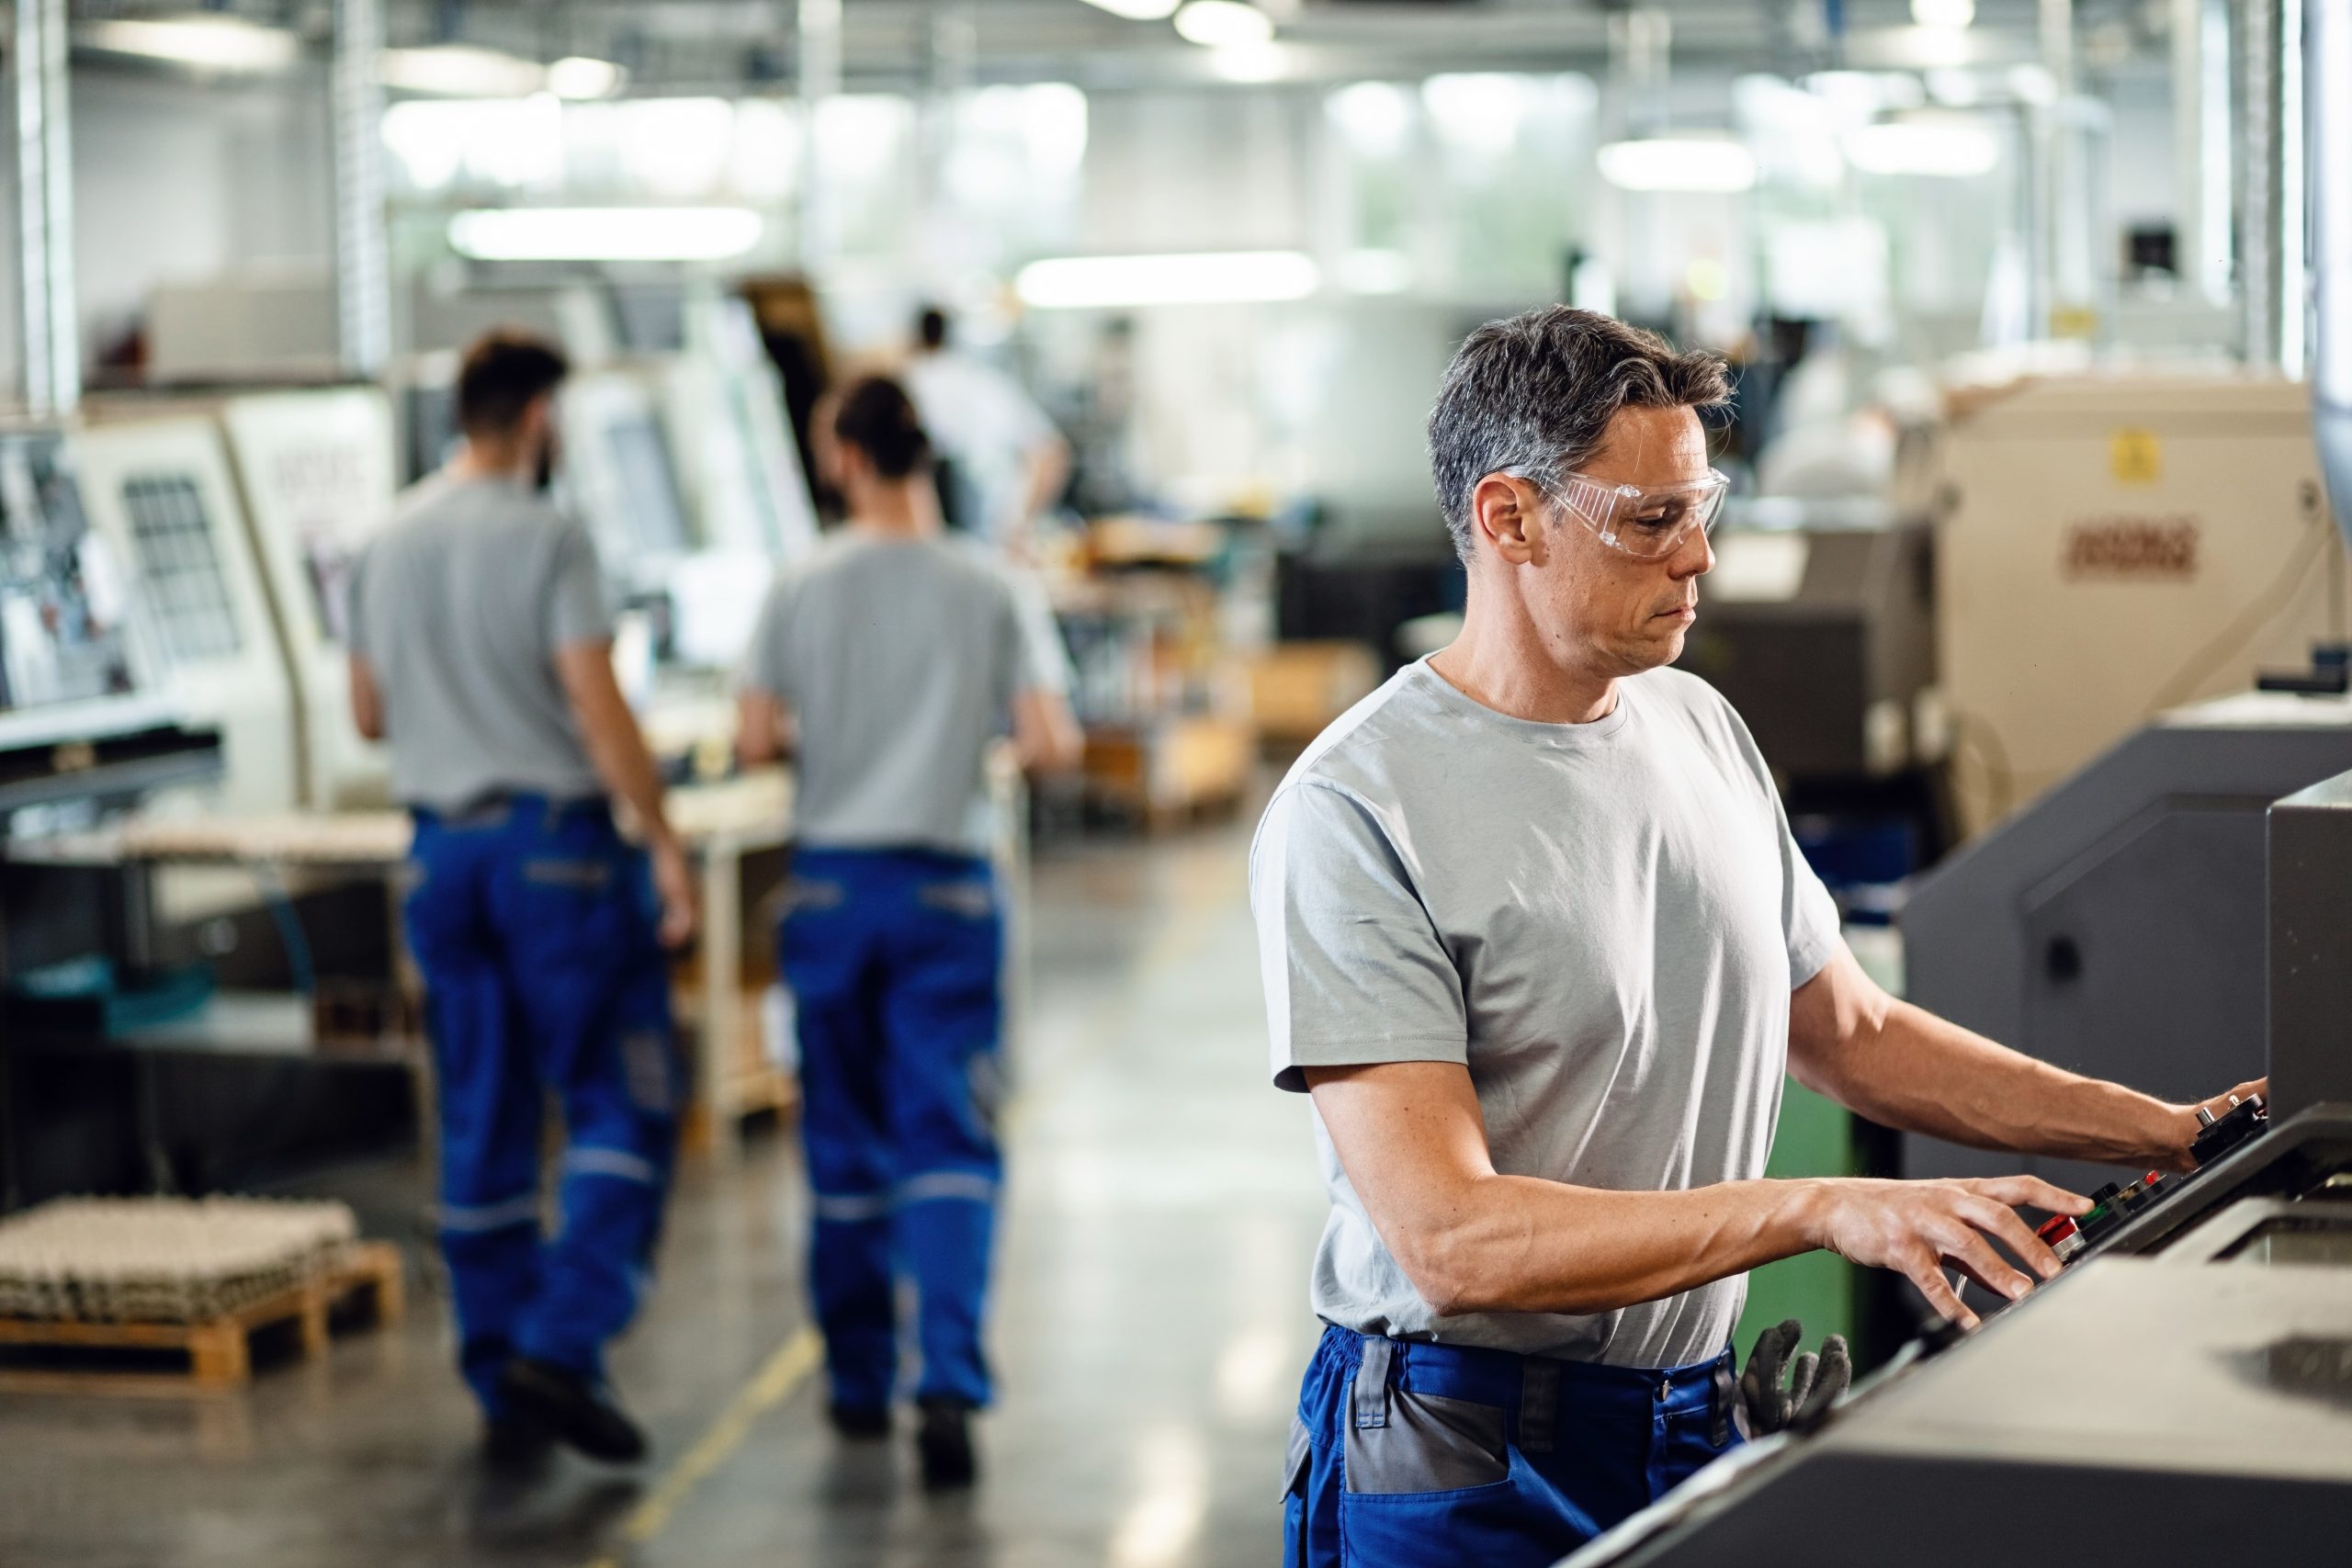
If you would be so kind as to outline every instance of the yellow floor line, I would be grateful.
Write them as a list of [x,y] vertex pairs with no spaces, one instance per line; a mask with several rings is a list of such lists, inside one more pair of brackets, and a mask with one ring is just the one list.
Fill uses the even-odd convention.
[[623,1568],[625,1550],[648,1543],[663,1529],[684,1498],[739,1448],[759,1417],[790,1394],[820,1364],[822,1342],[814,1328],[804,1327],[777,1348],[687,1453],[662,1477],[654,1489],[622,1523],[617,1536],[623,1551],[599,1556],[589,1568]]

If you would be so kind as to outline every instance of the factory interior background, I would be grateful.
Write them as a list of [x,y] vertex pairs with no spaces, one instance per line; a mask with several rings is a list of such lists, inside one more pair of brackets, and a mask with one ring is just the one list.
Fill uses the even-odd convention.
[[[16,0],[9,13],[0,424],[0,1562],[29,1564],[1243,1564],[1283,1557],[1294,1407],[1319,1333],[1307,1283],[1329,1207],[1307,1100],[1272,1086],[1249,846],[1272,789],[1318,733],[1461,629],[1467,586],[1433,492],[1424,426],[1450,357],[1480,323],[1555,304],[1607,314],[1727,358],[1735,390],[1707,438],[1728,491],[1680,662],[1738,710],[1862,968],[1883,987],[2030,1055],[2183,1102],[2271,1074],[2277,1126],[2162,1208],[2143,1169],[1976,1152],[1879,1125],[1789,1080],[1769,1159],[1771,1177],[2040,1175],[2112,1208],[2119,1240],[1974,1337],[1925,1357],[1922,1308],[1893,1275],[1815,1251],[1756,1269],[1734,1350],[1786,1317],[1850,1342],[1859,1391],[1824,1426],[1611,1562],[1710,1562],[1772,1519],[1855,1541],[1747,1561],[1887,1562],[1871,1530],[1962,1517],[2002,1489],[2114,1497],[2153,1532],[2207,1508],[2312,1541],[2352,1518],[2350,1122],[2290,1115],[2352,1092],[2340,1008],[2352,1002],[2352,694],[2345,533],[2352,528],[2352,22],[2326,0]],[[613,657],[695,870],[699,934],[664,962],[682,1089],[670,1193],[637,1317],[608,1362],[649,1451],[626,1466],[557,1452],[521,1475],[485,1461],[481,1416],[458,1372],[431,1009],[401,913],[413,821],[350,702],[351,581],[398,497],[458,452],[461,355],[495,328],[560,348],[554,501],[594,542]],[[874,373],[925,384],[939,509],[1049,610],[1081,744],[1057,769],[988,761],[986,854],[1003,899],[1001,1184],[973,1485],[924,1487],[914,1448],[836,1431],[809,1292],[800,1036],[775,945],[793,896],[795,765],[738,755],[736,689],[771,586],[842,525],[829,398]]]

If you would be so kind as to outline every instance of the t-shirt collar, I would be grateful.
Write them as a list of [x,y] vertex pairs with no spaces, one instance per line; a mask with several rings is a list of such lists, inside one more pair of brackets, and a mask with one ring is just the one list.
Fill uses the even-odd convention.
[[1576,750],[1606,743],[1625,727],[1633,705],[1632,681],[1618,682],[1617,701],[1611,711],[1601,718],[1583,723],[1552,723],[1519,718],[1488,706],[1458,689],[1433,669],[1430,654],[1408,668],[1407,677],[1446,711],[1527,742],[1564,750]]

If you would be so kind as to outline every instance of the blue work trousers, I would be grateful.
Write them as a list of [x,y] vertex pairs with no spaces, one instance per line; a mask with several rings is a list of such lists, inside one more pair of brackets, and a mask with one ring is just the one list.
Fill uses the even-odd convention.
[[781,971],[794,998],[800,1051],[804,1144],[813,1200],[809,1276],[835,1402],[865,1410],[888,1405],[897,1383],[899,1336],[895,1287],[902,1276],[912,1283],[919,1395],[984,1404],[990,1391],[981,1334],[1001,1161],[994,1126],[1000,1083],[1003,924],[994,879],[985,860],[929,851],[803,849],[795,855],[780,936]]
[[1687,1368],[1649,1370],[1580,1363],[1481,1348],[1366,1337],[1328,1326],[1305,1380],[1286,1462],[1285,1568],[1419,1568],[1474,1563],[1482,1568],[1544,1568],[1659,1497],[1736,1443],[1731,1353]]
[[[440,1133],[440,1238],[451,1276],[464,1375],[491,1416],[500,1415],[496,1379],[510,1356],[531,1356],[601,1380],[603,1348],[631,1319],[649,1274],[671,1172],[683,1084],[672,1034],[667,970],[644,855],[621,840],[603,802],[558,803],[518,795],[461,816],[417,811],[405,916],[410,944],[424,978],[436,1074]],[[557,1234],[543,1238],[540,1221],[541,1135],[550,1093],[565,1127]]]

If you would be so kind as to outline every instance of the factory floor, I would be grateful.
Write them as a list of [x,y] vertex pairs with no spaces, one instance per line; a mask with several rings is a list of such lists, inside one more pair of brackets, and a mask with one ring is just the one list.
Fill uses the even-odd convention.
[[689,1164],[676,1195],[658,1285],[612,1373],[654,1438],[653,1459],[636,1472],[602,1469],[566,1455],[534,1481],[492,1480],[477,1463],[475,1415],[448,1365],[447,1305],[417,1253],[422,1177],[412,1162],[345,1170],[307,1185],[353,1201],[369,1231],[408,1242],[413,1312],[398,1330],[345,1335],[326,1359],[264,1371],[248,1394],[205,1402],[0,1395],[0,1563],[137,1568],[343,1564],[931,1564],[1041,1568],[1266,1562],[1279,1551],[1277,1494],[1288,1411],[1317,1328],[1305,1305],[1306,1268],[1324,1213],[1302,1103],[1267,1086],[1240,823],[1173,839],[1077,845],[1045,856],[1034,874],[1034,984],[1009,1142],[1009,1196],[991,1334],[1001,1399],[980,1424],[982,1482],[970,1495],[929,1498],[917,1486],[910,1444],[844,1446],[829,1433],[798,1272],[807,1201],[790,1128],[753,1136],[740,1165]]

